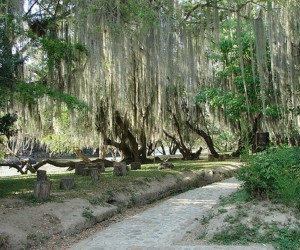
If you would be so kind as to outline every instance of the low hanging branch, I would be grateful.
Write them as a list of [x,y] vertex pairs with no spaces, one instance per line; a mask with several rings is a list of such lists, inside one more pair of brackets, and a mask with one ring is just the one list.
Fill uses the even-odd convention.
[[88,161],[83,161],[77,162],[71,161],[65,162],[61,162],[49,159],[44,160],[35,164],[31,164],[30,159],[20,161],[20,166],[16,163],[0,163],[0,166],[7,166],[10,168],[14,168],[23,175],[28,174],[28,170],[31,173],[35,173],[39,168],[47,164],[53,165],[53,166],[57,167],[64,168],[68,167],[67,171],[71,171],[71,170],[75,169],[75,164],[83,162],[86,163],[90,163],[103,162],[106,168],[107,167],[112,167],[113,165],[113,161],[102,159],[91,160],[86,156],[79,150],[80,153],[85,157],[82,157],[88,159]]

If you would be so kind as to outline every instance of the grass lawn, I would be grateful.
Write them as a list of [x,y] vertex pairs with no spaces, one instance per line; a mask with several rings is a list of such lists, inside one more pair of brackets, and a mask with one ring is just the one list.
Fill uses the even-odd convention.
[[[172,169],[156,170],[159,163],[147,164],[143,165],[141,170],[128,171],[128,175],[121,177],[113,176],[112,172],[113,168],[106,168],[105,172],[101,173],[100,180],[94,183],[89,176],[83,176],[75,175],[74,171],[69,171],[57,173],[47,173],[48,178],[52,183],[52,189],[51,194],[52,200],[57,200],[65,198],[70,198],[83,197],[90,199],[119,190],[125,190],[129,183],[135,184],[144,183],[153,178],[159,179],[168,174],[177,174],[196,171],[223,166],[236,164],[238,160],[208,162],[203,160],[185,161],[177,159],[179,160],[171,160],[175,167]],[[0,198],[20,198],[26,200],[33,201],[33,189],[36,178],[36,174],[29,174],[27,175],[23,175],[4,177],[0,177]],[[60,190],[59,188],[60,178],[70,177],[75,178],[76,185],[74,189],[68,190]]]

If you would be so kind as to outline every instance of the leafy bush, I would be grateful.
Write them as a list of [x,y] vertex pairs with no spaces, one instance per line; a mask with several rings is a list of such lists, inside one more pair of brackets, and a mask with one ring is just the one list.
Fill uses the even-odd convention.
[[300,199],[299,195],[300,191],[300,148],[290,148],[284,147],[282,148],[270,149],[263,153],[250,159],[247,163],[245,168],[242,169],[239,174],[239,179],[245,181],[244,186],[247,191],[252,197],[261,198],[278,198],[288,203],[292,202],[296,202],[300,204]]

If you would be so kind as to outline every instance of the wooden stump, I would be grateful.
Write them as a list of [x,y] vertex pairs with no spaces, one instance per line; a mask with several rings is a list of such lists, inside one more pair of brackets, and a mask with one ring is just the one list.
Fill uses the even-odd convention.
[[92,180],[95,181],[99,180],[100,173],[101,173],[100,169],[96,168],[91,168],[90,171],[90,175]]
[[131,165],[131,170],[136,170],[141,169],[141,163],[139,162],[132,162]]
[[94,163],[90,163],[86,166],[90,168],[90,169],[92,168],[96,168],[100,170],[100,172],[105,172],[105,166],[103,162],[98,162]]
[[40,200],[44,200],[49,198],[52,184],[52,182],[45,180],[40,180],[42,181],[37,181],[35,182],[34,191],[34,196],[35,198]]
[[82,175],[84,170],[86,166],[85,163],[75,163],[75,174],[80,175]]
[[82,171],[82,176],[89,176],[91,171],[90,172],[90,168],[89,167],[85,167]]
[[44,170],[37,170],[37,181],[46,181],[47,179],[47,172]]
[[125,163],[121,162],[115,162],[113,165],[113,175],[116,176],[125,176],[127,172],[127,167]]
[[74,178],[62,178],[60,181],[60,189],[68,190],[74,188],[75,184],[75,182]]

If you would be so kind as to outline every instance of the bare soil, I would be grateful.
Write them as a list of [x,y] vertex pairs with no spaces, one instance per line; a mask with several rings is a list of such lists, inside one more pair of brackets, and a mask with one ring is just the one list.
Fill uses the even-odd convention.
[[[218,204],[212,209],[208,215],[200,219],[198,226],[194,231],[186,234],[183,240],[188,242],[193,245],[222,244],[241,245],[250,243],[248,239],[254,238],[256,243],[261,243],[265,239],[271,235],[275,244],[275,240],[279,241],[280,236],[278,231],[282,229],[289,230],[300,230],[300,214],[298,209],[281,204],[277,204],[267,200],[253,200],[245,202],[237,202],[222,204],[222,202]],[[235,235],[235,240],[226,243],[228,237],[229,240],[231,235]],[[275,248],[268,242],[266,245],[271,249]],[[280,247],[280,249],[296,249],[294,248],[290,248]],[[214,236],[221,235],[218,239]],[[300,238],[295,240],[300,242]]]

